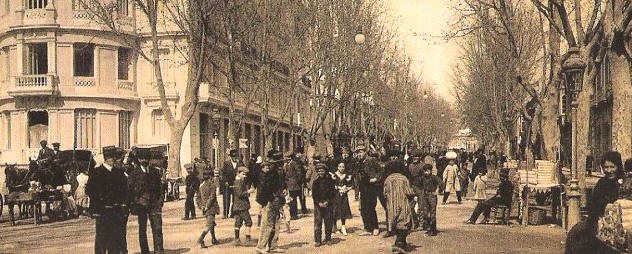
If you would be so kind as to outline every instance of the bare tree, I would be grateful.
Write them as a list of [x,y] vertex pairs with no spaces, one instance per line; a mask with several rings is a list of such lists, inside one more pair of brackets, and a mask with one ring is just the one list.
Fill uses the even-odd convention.
[[[95,0],[80,0],[80,4],[92,17],[94,21],[101,25],[110,32],[116,35],[125,46],[130,48],[145,60],[151,63],[153,67],[162,112],[170,128],[168,170],[171,177],[180,176],[180,149],[184,131],[195,111],[199,101],[198,93],[206,65],[212,54],[208,49],[213,47],[215,42],[209,40],[210,19],[209,14],[215,7],[211,1],[192,1],[178,0],[172,1],[150,0],[136,0],[131,3],[140,10],[136,22],[145,22],[147,31],[135,31],[121,21],[123,17],[123,7],[126,11],[129,6],[121,6],[115,2]],[[187,80],[179,115],[174,113],[167,100],[162,72],[160,52],[161,37],[158,33],[169,33],[185,41],[179,46],[188,49],[179,52],[187,64]],[[173,26],[165,27],[166,22],[172,22]],[[179,43],[175,39],[173,43]],[[144,46],[149,45],[148,50]]]

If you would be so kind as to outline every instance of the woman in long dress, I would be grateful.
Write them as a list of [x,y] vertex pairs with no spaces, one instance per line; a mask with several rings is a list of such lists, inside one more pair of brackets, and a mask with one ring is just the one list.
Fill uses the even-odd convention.
[[449,165],[445,169],[443,173],[443,180],[445,188],[443,200],[442,204],[446,204],[446,203],[451,192],[455,192],[457,196],[457,200],[460,205],[461,201],[461,185],[459,175],[459,168],[456,164],[456,153],[452,152],[448,152],[446,155]]
[[352,216],[348,199],[348,191],[352,189],[352,175],[346,173],[345,164],[341,162],[337,166],[337,171],[331,174],[335,182],[335,187],[338,192],[334,199],[333,203],[334,227],[335,229],[337,226],[337,221],[340,220],[341,224],[340,232],[346,236],[347,234],[345,223],[347,219],[351,219]]

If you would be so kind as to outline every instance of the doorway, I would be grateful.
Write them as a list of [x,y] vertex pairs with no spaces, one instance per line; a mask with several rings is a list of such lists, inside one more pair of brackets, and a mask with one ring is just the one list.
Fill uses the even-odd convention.
[[48,139],[48,135],[49,119],[48,112],[44,110],[39,110],[35,111],[28,111],[28,140],[29,148],[40,148],[40,141]]

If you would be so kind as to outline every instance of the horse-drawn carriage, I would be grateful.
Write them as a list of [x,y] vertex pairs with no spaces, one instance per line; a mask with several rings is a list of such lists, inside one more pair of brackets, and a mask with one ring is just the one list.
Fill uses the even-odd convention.
[[36,225],[42,218],[41,207],[42,203],[46,205],[46,209],[45,213],[49,218],[54,219],[61,217],[71,217],[77,213],[71,211],[75,203],[71,201],[78,185],[76,178],[79,173],[88,170],[95,165],[91,152],[86,150],[69,150],[67,151],[61,151],[53,157],[49,158],[34,160],[30,160],[28,168],[21,168],[16,165],[6,165],[5,170],[7,192],[4,196],[4,204],[7,205],[12,224],[16,223],[15,222],[14,206],[18,205],[20,218],[33,218]]
[[163,187],[165,191],[165,201],[179,200],[180,198],[179,186],[182,184],[183,180],[179,173],[175,175],[171,175],[167,172],[168,164],[167,165],[168,158],[169,146],[166,144],[149,144],[145,145],[137,145],[131,148],[131,152],[139,159],[148,159],[150,166],[161,168],[162,172],[164,185]]

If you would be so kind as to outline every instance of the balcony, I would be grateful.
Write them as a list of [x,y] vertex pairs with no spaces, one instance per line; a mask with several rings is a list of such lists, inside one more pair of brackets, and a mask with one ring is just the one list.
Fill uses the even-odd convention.
[[41,1],[31,0],[34,2],[26,2],[29,4],[25,4],[24,9],[19,9],[15,11],[15,17],[13,25],[14,27],[25,26],[57,26],[56,20],[57,18],[57,13],[52,1]]
[[55,81],[55,76],[51,74],[43,74],[39,75],[23,75],[15,77],[14,87],[8,90],[8,94],[13,97],[30,96],[53,96],[59,94],[59,89]]

